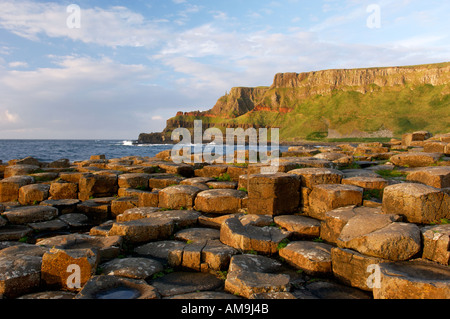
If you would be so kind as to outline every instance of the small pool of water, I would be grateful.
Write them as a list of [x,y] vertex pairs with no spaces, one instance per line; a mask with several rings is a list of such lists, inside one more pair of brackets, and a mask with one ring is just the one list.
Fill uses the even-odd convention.
[[103,291],[98,294],[97,294],[96,298],[99,299],[137,299],[140,295],[139,291],[136,289],[131,288],[127,287],[119,287]]

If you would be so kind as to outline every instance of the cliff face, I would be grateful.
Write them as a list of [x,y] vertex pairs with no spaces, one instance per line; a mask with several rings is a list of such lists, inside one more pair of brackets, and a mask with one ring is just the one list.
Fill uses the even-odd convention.
[[399,67],[356,69],[328,70],[315,72],[301,73],[280,73],[275,76],[271,89],[278,88],[306,88],[310,94],[328,94],[335,90],[343,89],[347,87],[352,87],[356,92],[365,93],[370,85],[376,85],[380,87],[393,87],[397,86],[430,84],[436,86],[450,83],[450,63],[444,64],[428,65],[413,67]]
[[[450,83],[450,63],[442,63],[440,64],[426,65],[411,67],[398,67],[355,69],[342,69],[300,73],[280,73],[275,75],[273,83],[270,87],[258,88],[233,88],[228,95],[221,97],[209,113],[215,116],[219,116],[235,118],[255,109],[270,109],[286,114],[288,109],[304,100],[317,95],[329,95],[336,91],[351,91],[365,94],[377,88],[396,88],[408,86],[413,87],[428,84],[435,86],[446,85]],[[284,90],[291,93],[287,95],[279,92]]]
[[267,92],[268,88],[257,88],[237,87],[231,89],[230,93],[220,98],[210,112],[212,114],[217,116],[219,115],[231,117],[235,117],[240,116],[254,109],[260,98]]
[[328,70],[300,73],[280,73],[275,75],[273,83],[270,87],[259,87],[255,88],[241,87],[232,88],[229,93],[219,99],[211,110],[204,112],[179,113],[167,122],[167,126],[163,133],[170,139],[169,133],[175,128],[180,127],[192,128],[194,119],[201,119],[205,127],[233,128],[264,127],[280,127],[282,140],[289,140],[314,136],[342,136],[351,137],[356,131],[361,136],[381,134],[387,136],[417,129],[426,129],[437,134],[441,131],[449,130],[450,116],[450,62],[424,65],[399,67]]

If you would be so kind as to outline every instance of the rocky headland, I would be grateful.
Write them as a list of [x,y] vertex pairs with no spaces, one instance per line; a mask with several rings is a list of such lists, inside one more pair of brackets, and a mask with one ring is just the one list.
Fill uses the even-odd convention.
[[[0,296],[5,299],[327,299],[450,299],[450,133],[435,135],[420,130],[387,143],[342,144],[326,147],[293,147],[282,153],[277,173],[263,174],[265,164],[216,164],[212,163],[174,164],[168,150],[153,157],[132,157],[109,159],[99,155],[84,161],[74,162],[64,159],[50,163],[43,163],[31,157],[11,161],[0,165]],[[288,81],[294,84],[299,78],[293,75]]]
[[215,105],[208,111],[180,112],[168,120],[166,128],[160,133],[141,133],[137,143],[171,143],[171,133],[178,127],[192,129],[196,120],[202,120],[204,129],[214,127],[225,131],[226,128],[280,128],[280,143],[291,143],[305,140],[351,138],[388,138],[399,137],[408,132],[424,130],[437,134],[448,132],[450,120],[450,63],[443,63],[412,66],[356,69],[344,69],[299,73],[280,73],[275,75],[272,85],[263,87],[234,87],[225,95],[219,98]]

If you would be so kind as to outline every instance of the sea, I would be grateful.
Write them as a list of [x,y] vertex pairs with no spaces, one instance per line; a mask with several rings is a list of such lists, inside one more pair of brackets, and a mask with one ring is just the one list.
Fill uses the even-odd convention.
[[[22,159],[30,156],[42,162],[50,162],[62,159],[69,159],[71,162],[78,161],[88,160],[91,155],[105,155],[106,159],[119,158],[129,156],[153,157],[160,152],[165,150],[169,150],[173,148],[174,144],[138,144],[134,141],[128,140],[29,140],[0,140],[0,160],[6,163],[10,160],[15,159]],[[287,150],[287,147],[279,146],[280,151]]]

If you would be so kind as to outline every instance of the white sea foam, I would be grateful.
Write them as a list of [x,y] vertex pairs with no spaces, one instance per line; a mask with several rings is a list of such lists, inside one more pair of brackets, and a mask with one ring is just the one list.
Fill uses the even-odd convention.
[[133,146],[133,141],[130,141],[126,140],[122,142],[122,145],[125,146]]

